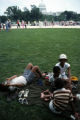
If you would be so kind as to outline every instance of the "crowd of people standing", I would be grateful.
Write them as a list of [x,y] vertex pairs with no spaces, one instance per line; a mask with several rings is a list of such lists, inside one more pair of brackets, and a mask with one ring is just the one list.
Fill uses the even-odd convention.
[[1,23],[0,21],[0,32],[2,29],[8,31],[11,29],[11,20],[9,18],[5,23]]

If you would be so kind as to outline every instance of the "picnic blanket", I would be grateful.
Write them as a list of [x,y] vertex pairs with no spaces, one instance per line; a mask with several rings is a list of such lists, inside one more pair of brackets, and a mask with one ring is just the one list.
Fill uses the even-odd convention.
[[26,90],[26,88],[29,89],[29,93],[27,98],[28,104],[29,105],[41,105],[39,106],[43,105],[43,100],[41,100],[40,95],[41,97],[41,92],[47,89],[48,88],[50,87],[48,85],[47,87],[44,83],[44,79],[42,82],[42,84],[39,84],[40,81],[36,80],[34,80],[36,81],[31,84],[21,89]]
[[[50,86],[46,85],[45,86],[45,81],[43,78],[42,83],[42,85],[39,80],[35,80],[30,84],[26,86],[21,88],[21,90],[24,90],[29,89],[29,93],[27,98],[28,104],[24,106],[35,106],[35,105],[43,108],[44,106],[46,110],[47,108],[50,112],[51,114],[51,111],[49,109],[49,102],[44,102],[46,101],[41,100],[40,96],[42,91],[43,91],[50,88]],[[80,93],[80,81],[77,85],[77,89],[74,89],[74,93]],[[76,106],[78,113],[80,110],[79,102],[80,102],[79,100],[77,104],[76,102]],[[66,115],[68,114],[64,112],[64,116],[63,114],[61,115],[65,117],[64,118],[69,116],[70,115]],[[15,101],[16,99],[18,103],[18,97],[15,97]]]

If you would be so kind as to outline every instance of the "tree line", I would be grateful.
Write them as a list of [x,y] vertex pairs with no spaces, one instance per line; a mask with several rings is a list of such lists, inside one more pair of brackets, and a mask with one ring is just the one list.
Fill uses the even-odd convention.
[[80,21],[80,14],[75,13],[77,12],[70,11],[66,11],[62,12],[59,16],[48,15],[44,15],[40,12],[39,8],[34,5],[31,5],[31,10],[29,10],[25,7],[23,11],[17,6],[11,6],[7,8],[4,14],[6,14],[1,16],[0,17],[0,22],[4,23],[7,19],[11,19],[9,20],[16,22],[18,20],[31,21],[29,22],[36,21],[44,21],[46,19],[48,21],[53,21],[51,20],[56,21],[70,21],[68,20]]

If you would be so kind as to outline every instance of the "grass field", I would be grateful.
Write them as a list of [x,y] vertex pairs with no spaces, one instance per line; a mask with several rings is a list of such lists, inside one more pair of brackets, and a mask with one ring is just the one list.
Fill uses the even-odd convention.
[[[14,30],[12,30],[8,32],[4,31],[0,32],[0,81],[4,81],[6,78],[15,74],[19,74],[18,75],[22,73],[26,65],[30,62],[34,64],[34,65],[38,64],[42,72],[43,71],[48,71],[48,72],[52,71],[53,66],[58,62],[58,58],[59,54],[64,53],[66,53],[68,57],[68,61],[71,65],[71,74],[77,76],[80,80],[80,64],[79,66],[80,60],[80,29],[18,29]],[[29,107],[20,105],[20,104],[15,101],[11,102],[12,103],[7,103],[5,97],[1,97],[0,95],[0,111],[1,115],[0,116],[0,120],[24,120],[66,120],[64,117],[63,119],[58,117],[56,119],[52,114],[52,113],[47,110],[46,110],[45,106],[44,108],[36,106],[31,106]],[[37,113],[37,117],[36,115]]]

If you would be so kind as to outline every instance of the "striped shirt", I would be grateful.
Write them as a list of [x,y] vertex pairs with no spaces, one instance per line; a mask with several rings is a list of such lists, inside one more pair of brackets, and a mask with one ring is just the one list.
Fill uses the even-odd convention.
[[58,110],[62,110],[63,111],[67,109],[65,108],[67,108],[70,101],[73,101],[73,96],[70,90],[68,90],[64,88],[54,91],[53,96],[54,101],[53,99],[53,104]]

